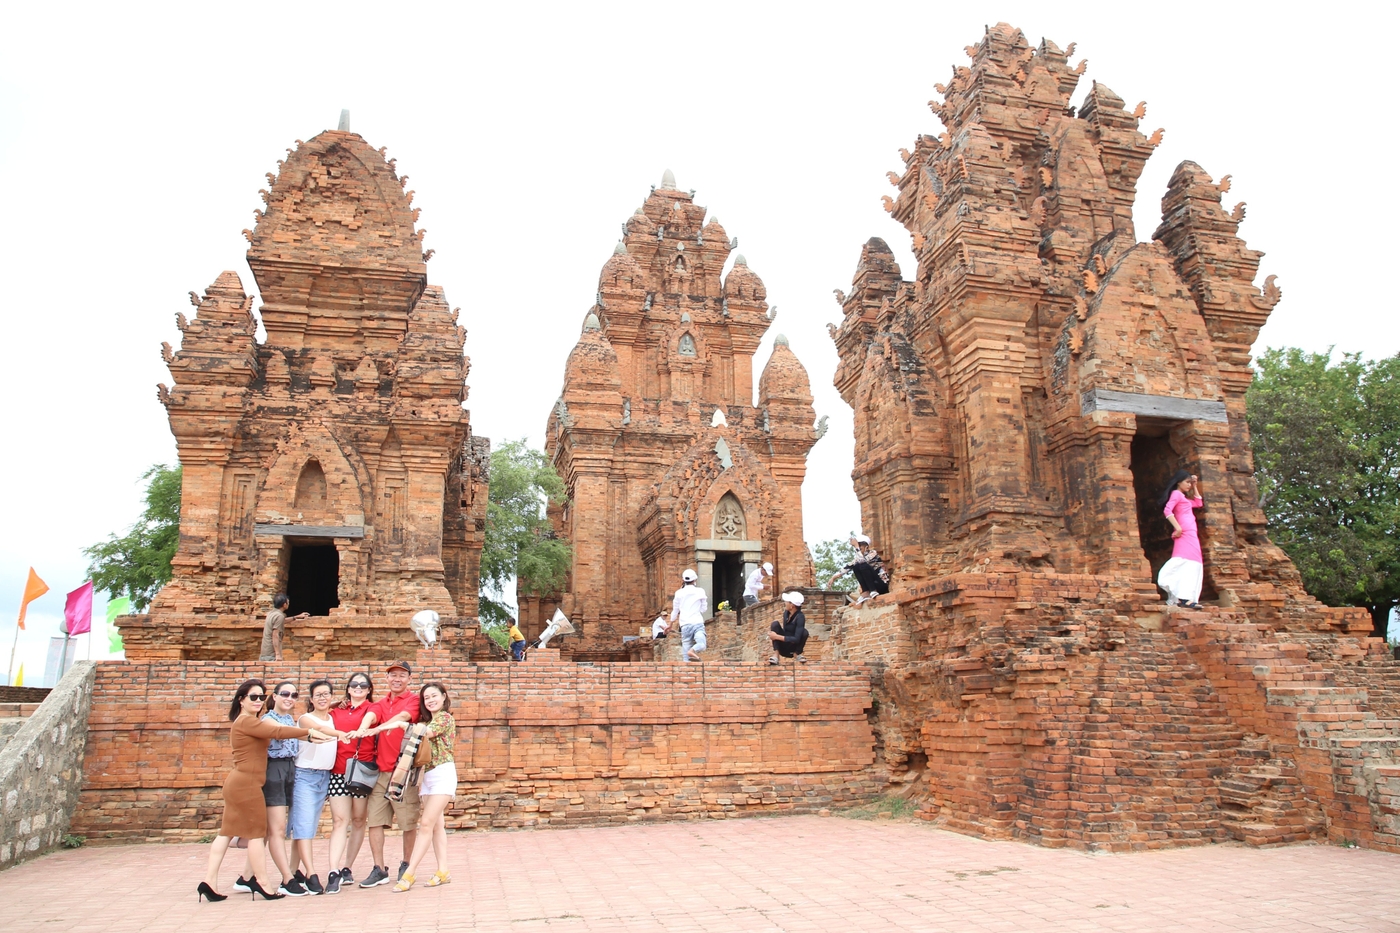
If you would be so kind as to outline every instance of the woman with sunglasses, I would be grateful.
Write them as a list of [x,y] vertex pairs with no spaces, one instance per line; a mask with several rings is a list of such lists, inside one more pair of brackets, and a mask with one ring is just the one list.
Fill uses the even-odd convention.
[[[295,761],[300,746],[294,738],[274,738],[268,744],[266,754],[268,759],[263,790],[267,822],[266,829],[267,849],[283,880],[278,889],[281,894],[300,897],[310,893],[290,868],[286,843],[289,810],[293,799],[296,772]],[[299,692],[294,681],[283,681],[276,684],[270,696],[273,706],[262,718],[264,722],[277,726],[298,727],[294,711]],[[235,884],[235,890],[242,890],[241,884]],[[246,866],[251,870],[251,857]]]
[[[338,744],[336,760],[330,776],[329,793],[333,824],[330,840],[330,872],[325,889],[326,894],[339,893],[340,888],[355,883],[351,869],[365,838],[369,798],[352,796],[346,782],[346,772],[351,758],[371,763],[375,760],[376,742],[360,739],[342,741]],[[357,672],[348,679],[345,697],[329,710],[336,729],[341,735],[358,731],[371,707],[374,693],[369,673]]]
[[313,742],[332,741],[331,737],[314,730],[282,725],[259,719],[267,696],[263,680],[251,679],[241,684],[234,695],[229,712],[233,768],[223,786],[224,806],[220,832],[212,844],[205,880],[197,887],[198,896],[214,902],[227,898],[217,892],[218,872],[233,837],[238,836],[248,840],[248,878],[244,884],[255,898],[260,893],[266,899],[277,899],[284,895],[269,892],[260,882],[266,875],[264,839],[267,829],[266,807],[262,791],[268,762],[267,749],[270,741],[306,738]]

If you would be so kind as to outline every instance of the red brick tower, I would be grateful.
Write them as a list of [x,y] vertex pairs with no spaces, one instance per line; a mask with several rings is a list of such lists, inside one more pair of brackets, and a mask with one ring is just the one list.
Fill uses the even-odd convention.
[[[1261,256],[1236,236],[1245,207],[1221,204],[1229,184],[1184,161],[1171,177],[1154,239],[1139,243],[1132,220],[1137,180],[1162,134],[1139,131],[1146,104],[1133,108],[1097,81],[1076,113],[1069,100],[1085,67],[1047,39],[1032,48],[1020,31],[1002,24],[988,30],[931,105],[947,132],[917,138],[885,206],[909,234],[919,265],[907,281],[883,240],[866,242],[834,339],[841,359],[834,383],[855,411],[855,486],[866,527],[894,568],[892,593],[844,614],[833,656],[887,663],[877,689],[886,761],[927,789],[924,814],[976,832],[1092,847],[1136,848],[1234,838],[1263,843],[1328,835],[1400,847],[1400,830],[1383,786],[1395,769],[1397,671],[1362,610],[1328,609],[1305,595],[1294,567],[1264,534],[1244,409],[1251,345],[1280,295],[1271,278],[1253,285]],[[1207,503],[1199,515],[1205,567],[1204,610],[1165,609],[1153,580],[1173,547],[1157,498],[1178,466],[1199,474]]]
[[289,623],[287,642],[290,657],[356,658],[394,656],[413,644],[406,620],[417,609],[435,609],[444,617],[475,617],[485,489],[481,467],[488,443],[469,434],[462,330],[439,288],[428,284],[416,209],[395,167],[355,133],[327,131],[288,152],[249,237],[248,261],[261,290],[266,343],[256,341],[252,302],[235,272],[224,272],[200,299],[193,320],[176,315],[184,337],[178,352],[164,351],[176,385],[161,389],[183,465],[181,532],[174,579],[157,595],[148,616],[124,618],[121,626],[129,657],[256,658],[262,620],[276,591],[289,592],[293,612],[312,611],[309,622]]
[[[666,606],[684,568],[696,567],[713,608],[724,599],[738,606],[744,575],[761,561],[773,562],[781,586],[811,585],[812,573],[802,534],[801,488],[809,451],[818,438],[808,376],[780,334],[759,382],[757,406],[753,399],[752,358],[772,319],[763,282],[738,255],[726,277],[721,274],[734,245],[717,220],[675,186],[670,172],[626,224],[626,235],[602,269],[596,299],[567,363],[562,394],[547,423],[546,448],[569,487],[570,504],[555,515],[557,528],[575,547],[568,590],[557,599],[581,631],[581,649],[611,651]],[[528,620],[540,607],[524,599],[521,614]]]

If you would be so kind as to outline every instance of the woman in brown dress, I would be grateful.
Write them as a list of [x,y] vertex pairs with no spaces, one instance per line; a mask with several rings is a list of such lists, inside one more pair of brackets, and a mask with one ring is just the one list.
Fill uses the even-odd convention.
[[199,885],[198,894],[213,901],[225,899],[216,889],[219,868],[233,836],[239,836],[248,840],[248,858],[252,868],[252,876],[247,882],[254,895],[262,894],[265,899],[278,899],[284,895],[268,892],[259,881],[265,874],[266,808],[262,790],[266,774],[268,744],[272,739],[305,738],[312,742],[333,741],[331,737],[314,730],[283,726],[259,720],[268,694],[262,680],[250,679],[239,685],[228,713],[232,724],[230,735],[234,766],[223,786],[224,806],[221,828],[211,847],[205,880]]

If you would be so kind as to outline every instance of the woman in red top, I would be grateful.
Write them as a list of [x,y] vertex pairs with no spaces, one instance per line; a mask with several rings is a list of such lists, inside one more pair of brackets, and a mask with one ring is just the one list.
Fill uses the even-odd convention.
[[[330,843],[331,874],[324,892],[331,895],[354,882],[351,867],[365,839],[369,798],[350,796],[345,777],[349,761],[353,758],[368,762],[374,761],[377,746],[373,739],[340,741],[331,775],[329,797],[333,821]],[[373,687],[369,673],[358,672],[349,676],[345,698],[330,710],[337,731],[344,733],[358,731],[372,705]],[[335,865],[343,866],[337,872]]]

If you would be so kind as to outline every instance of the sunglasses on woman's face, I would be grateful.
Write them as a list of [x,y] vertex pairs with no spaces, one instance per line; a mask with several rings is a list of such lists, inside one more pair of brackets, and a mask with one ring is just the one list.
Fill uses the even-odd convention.
[[265,694],[250,694],[245,695],[245,700],[262,703],[265,699]]
[[299,697],[299,692],[293,691],[290,692],[285,691],[275,694],[281,698],[296,699]]
[[367,683],[353,683],[349,685],[349,689],[356,690],[366,690],[370,689],[370,685]]

